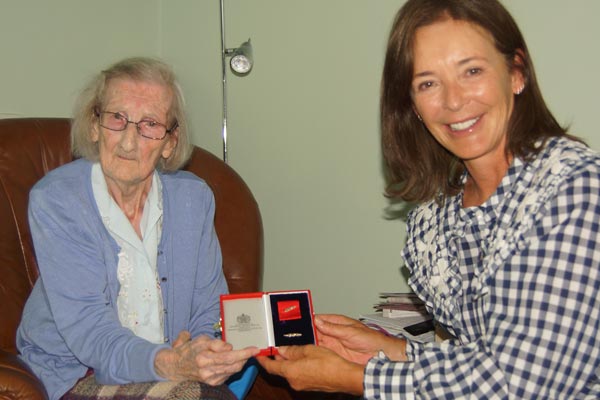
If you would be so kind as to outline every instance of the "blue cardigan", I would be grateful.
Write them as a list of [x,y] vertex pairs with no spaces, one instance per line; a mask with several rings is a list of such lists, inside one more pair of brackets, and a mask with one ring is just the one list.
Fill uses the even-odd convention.
[[92,367],[99,384],[114,384],[164,380],[154,371],[154,359],[157,352],[171,344],[181,330],[189,330],[193,337],[203,334],[213,335],[213,324],[219,320],[219,295],[228,291],[223,273],[220,248],[214,228],[214,197],[206,183],[189,172],[160,173],[163,190],[163,228],[157,262],[165,310],[165,344],[154,344],[138,337],[120,324],[117,312],[117,296],[119,289],[117,266],[119,247],[103,225],[93,195],[91,183],[91,162],[78,159],[51,172],[34,186],[30,194],[29,219],[40,275],[25,306],[21,323],[17,332],[17,345],[21,358],[42,381],[51,399],[59,399]]

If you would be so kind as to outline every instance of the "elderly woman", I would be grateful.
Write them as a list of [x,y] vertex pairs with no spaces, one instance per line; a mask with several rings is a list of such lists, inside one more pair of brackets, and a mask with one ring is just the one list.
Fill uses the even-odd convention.
[[51,172],[34,187],[30,194],[29,219],[40,275],[27,302],[17,336],[19,355],[43,382],[50,399],[58,399],[78,385],[95,381],[100,385],[123,385],[136,382],[191,381],[219,386],[259,350],[254,348],[233,351],[230,345],[214,337],[213,325],[219,320],[219,295],[228,291],[221,266],[221,254],[213,223],[215,203],[211,191],[203,181],[188,172],[177,171],[188,159],[190,152],[182,93],[171,69],[159,60],[143,58],[125,59],[97,75],[82,92],[78,100],[72,127],[72,145],[74,153],[81,158]]
[[567,399],[600,398],[600,295],[600,156],[566,133],[546,107],[537,83],[530,54],[514,20],[497,0],[408,0],[398,13],[390,35],[382,82],[381,111],[384,155],[390,172],[391,194],[419,205],[409,214],[407,242],[403,256],[411,275],[408,283],[423,300],[436,321],[455,338],[441,343],[421,344],[382,334],[344,316],[320,316],[317,320],[322,346],[281,348],[279,360],[259,359],[269,371],[285,376],[295,388],[351,392],[369,399],[431,398],[442,399]]

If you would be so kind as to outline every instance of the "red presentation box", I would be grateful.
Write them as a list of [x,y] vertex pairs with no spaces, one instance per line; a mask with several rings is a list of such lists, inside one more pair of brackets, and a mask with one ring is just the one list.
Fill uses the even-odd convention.
[[317,344],[317,337],[314,322],[314,315],[310,290],[297,290],[294,291],[258,292],[239,294],[220,295],[221,315],[222,338],[233,345],[234,349],[239,349],[249,346],[255,346],[261,349],[260,355],[276,355],[278,346]]

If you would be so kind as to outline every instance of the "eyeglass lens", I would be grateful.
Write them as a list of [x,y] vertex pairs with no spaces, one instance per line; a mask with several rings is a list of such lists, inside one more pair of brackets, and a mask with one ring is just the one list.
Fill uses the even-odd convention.
[[120,113],[106,112],[100,112],[100,124],[105,128],[116,131],[122,131],[126,129],[129,123],[135,124],[139,134],[145,137],[159,140],[165,137],[167,130],[166,126],[153,120],[146,119],[136,122],[128,120],[126,116]]

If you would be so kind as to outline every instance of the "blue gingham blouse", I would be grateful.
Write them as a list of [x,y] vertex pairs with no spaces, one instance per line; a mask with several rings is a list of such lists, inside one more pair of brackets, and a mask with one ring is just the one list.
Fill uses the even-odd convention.
[[408,283],[424,301],[436,320],[457,338],[441,343],[407,343],[408,362],[391,362],[383,354],[370,360],[365,369],[365,398],[372,399],[465,399],[598,399],[600,395],[600,155],[578,143],[564,138],[552,138],[533,161],[524,162],[516,157],[495,193],[482,206],[461,208],[462,194],[447,199],[442,207],[431,201],[411,211],[407,225],[408,239],[403,256],[411,275]]

